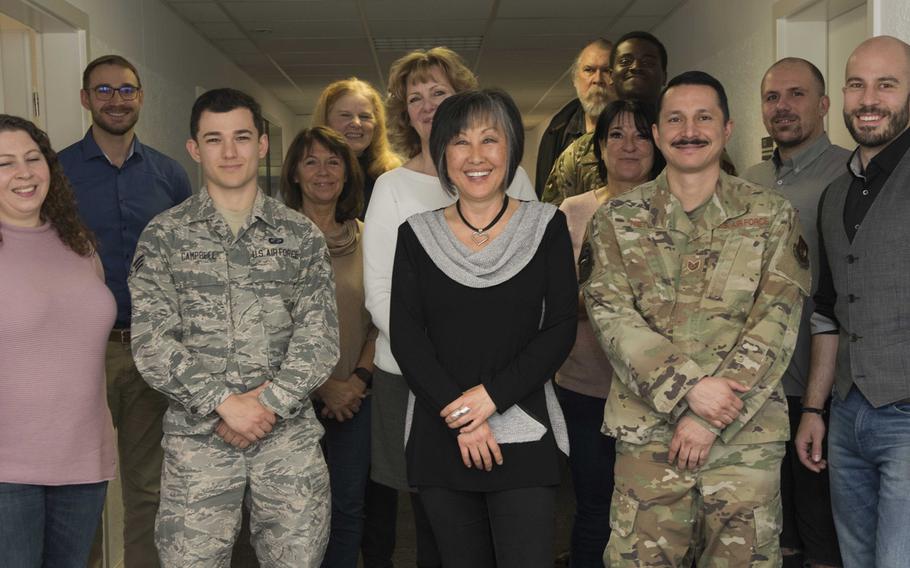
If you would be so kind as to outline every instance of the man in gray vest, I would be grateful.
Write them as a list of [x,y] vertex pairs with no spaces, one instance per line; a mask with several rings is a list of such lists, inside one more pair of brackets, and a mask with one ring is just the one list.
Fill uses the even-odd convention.
[[858,146],[849,161],[849,171],[830,184],[819,204],[820,276],[812,321],[812,363],[796,445],[802,463],[816,472],[826,467],[821,445],[824,435],[823,406],[833,383],[836,392],[831,405],[829,451],[832,506],[845,568],[906,568],[910,552],[910,376],[910,288],[905,281],[910,273],[910,196],[906,195],[910,181],[910,45],[891,37],[876,37],[861,43],[847,60],[843,118]]
[[[750,168],[742,177],[754,183],[779,190],[799,212],[804,237],[809,247],[814,283],[818,281],[816,220],[819,197],[828,184],[844,172],[851,152],[831,143],[824,129],[824,121],[830,102],[825,93],[825,81],[817,67],[808,61],[798,58],[784,58],[772,65],[764,75],[761,85],[762,116],[764,125],[777,146],[771,158]],[[790,418],[791,436],[781,468],[781,495],[783,514],[783,530],[780,538],[784,565],[802,566],[804,561],[814,568],[841,565],[830,503],[827,472],[813,473],[799,463],[792,440],[800,421],[801,403],[809,373],[811,335],[809,321],[814,309],[812,300],[808,299],[804,308],[796,349],[783,378]]]

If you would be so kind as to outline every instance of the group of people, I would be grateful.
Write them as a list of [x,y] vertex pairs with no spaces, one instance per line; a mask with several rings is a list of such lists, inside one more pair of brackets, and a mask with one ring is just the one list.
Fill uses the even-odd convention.
[[283,163],[279,199],[257,187],[258,164],[269,144],[260,107],[251,96],[228,87],[206,91],[192,105],[187,151],[201,169],[204,185],[195,192],[178,162],[139,142],[135,132],[144,93],[137,69],[122,56],[104,55],[86,66],[80,97],[94,121],[84,138],[56,155],[46,135],[27,120],[0,114],[0,524],[0,547],[10,567],[101,565],[100,516],[118,452],[123,485],[125,566],[268,566],[346,568],[391,566],[399,491],[411,494],[419,567],[548,567],[553,565],[556,495],[564,453],[568,458],[577,503],[569,566],[903,566],[910,553],[905,512],[910,488],[910,390],[901,349],[906,334],[901,220],[910,204],[898,192],[910,169],[910,46],[889,36],[867,40],[852,53],[846,68],[844,119],[858,146],[853,153],[830,144],[823,127],[829,104],[822,75],[808,60],[786,57],[769,68],[760,85],[764,123],[778,148],[741,178],[723,149],[734,132],[726,92],[718,79],[698,70],[667,78],[668,50],[648,32],[631,32],[613,43],[600,38],[584,47],[571,68],[578,97],[553,117],[539,146],[536,186],[520,166],[526,139],[519,110],[506,92],[483,89],[456,52],[441,47],[411,52],[391,65],[387,97],[355,77],[326,86],[313,112],[313,125],[295,135]]

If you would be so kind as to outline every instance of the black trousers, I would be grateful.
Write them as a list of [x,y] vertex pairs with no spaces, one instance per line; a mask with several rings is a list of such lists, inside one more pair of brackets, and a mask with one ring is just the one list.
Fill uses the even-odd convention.
[[419,492],[435,536],[444,568],[552,568],[556,487],[534,487],[483,493],[453,490],[436,487],[420,487]]

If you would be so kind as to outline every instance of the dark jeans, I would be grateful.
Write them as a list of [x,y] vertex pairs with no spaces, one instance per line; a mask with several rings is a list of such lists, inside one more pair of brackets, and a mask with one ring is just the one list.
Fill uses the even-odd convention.
[[365,520],[361,544],[364,568],[393,568],[392,558],[396,542],[396,527],[398,507],[398,490],[376,482],[371,479],[367,481],[365,500]]
[[429,518],[445,568],[552,568],[556,487],[533,487],[491,492],[472,492],[452,490],[438,487],[420,487],[419,492]]
[[103,508],[107,486],[107,481],[100,483],[54,486],[0,483],[0,564],[5,568],[81,568],[85,566]]
[[[799,397],[787,396],[790,421],[791,440],[786,443],[786,453],[781,466],[781,494],[783,517],[783,528],[780,539],[781,547],[801,550],[805,561],[814,562],[840,567],[841,561],[832,513],[828,471],[824,470],[820,473],[815,473],[804,467],[798,458],[793,440],[797,432],[801,418],[801,403]],[[823,451],[827,448],[826,440],[823,444]]]
[[556,392],[565,418],[570,444],[569,464],[576,501],[576,510],[572,529],[569,567],[574,568],[603,568],[603,554],[610,536],[610,509],[614,483],[614,468],[616,455],[615,439],[604,435],[600,431],[603,419],[605,399],[588,396],[556,386]]
[[322,564],[322,568],[356,568],[364,527],[364,509],[365,491],[370,465],[371,400],[369,396],[362,401],[360,410],[352,419],[341,422],[331,419],[321,420],[325,430],[323,446],[330,477],[332,509],[330,536],[327,549]]

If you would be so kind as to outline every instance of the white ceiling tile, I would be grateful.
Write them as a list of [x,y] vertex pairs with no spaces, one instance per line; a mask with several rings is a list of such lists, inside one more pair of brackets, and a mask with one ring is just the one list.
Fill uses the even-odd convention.
[[622,16],[664,16],[681,4],[684,0],[636,0]]
[[633,17],[625,17],[618,20],[610,29],[609,35],[617,39],[622,35],[631,31],[645,30],[645,31],[653,29],[663,18],[662,16],[635,16]]
[[491,27],[489,36],[504,36],[509,38],[530,37],[540,40],[541,37],[562,36],[584,36],[592,39],[606,34],[615,20],[608,18],[549,18],[545,19],[533,18],[500,18],[495,21]]
[[230,14],[241,22],[251,20],[278,22],[292,20],[322,20],[355,19],[359,18],[359,13],[353,0],[293,0],[291,1],[222,1],[221,4]]
[[[244,29],[257,37],[278,38],[318,38],[341,37],[365,37],[365,33],[360,22],[356,20],[324,21],[272,21],[252,20],[241,23]],[[256,30],[270,30],[266,33],[257,33]]]
[[369,21],[370,32],[375,37],[428,37],[482,35],[485,29],[487,21],[482,19],[466,19],[424,20],[409,23],[407,27],[402,26],[401,22],[397,20],[377,20]]
[[179,2],[177,3],[171,3],[171,7],[182,17],[186,20],[193,23],[202,22],[228,22],[229,18],[224,13],[215,2]]
[[607,18],[615,16],[634,0],[574,0],[570,2],[565,2],[554,0],[501,0],[497,14],[497,18],[514,18],[518,17],[541,18],[562,18],[566,17],[587,18]]
[[224,39],[220,40],[212,40],[215,45],[223,52],[230,57],[241,54],[260,53],[260,49],[251,41],[247,39]]
[[[375,0],[367,1],[362,4],[366,17],[369,21],[380,20],[388,20],[406,22],[417,20],[482,19],[487,19],[491,12],[494,0]],[[407,30],[411,33],[420,34],[421,30],[403,25],[403,30]]]
[[207,37],[212,40],[225,39],[246,39],[244,33],[232,23],[212,22],[204,22],[192,24]]

